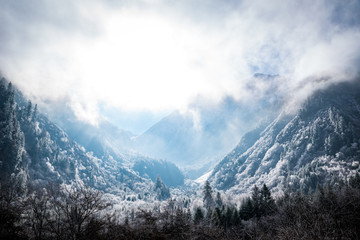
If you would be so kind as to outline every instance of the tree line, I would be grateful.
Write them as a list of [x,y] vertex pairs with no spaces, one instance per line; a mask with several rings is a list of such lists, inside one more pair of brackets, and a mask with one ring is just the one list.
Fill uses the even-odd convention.
[[131,216],[125,216],[121,221],[109,208],[110,204],[105,201],[101,192],[83,187],[71,187],[64,185],[50,185],[45,188],[33,189],[27,194],[17,192],[15,184],[1,185],[0,206],[0,239],[69,239],[73,240],[88,239],[341,239],[358,239],[360,235],[360,230],[358,226],[360,218],[360,176],[358,174],[345,182],[341,181],[334,186],[317,187],[316,191],[308,193],[285,191],[284,195],[275,199],[265,184],[260,188],[254,185],[251,196],[245,199],[238,205],[224,204],[220,193],[214,195],[209,182],[204,185],[203,192],[203,205],[193,209],[174,204],[174,199],[169,199],[166,208],[161,210],[139,209]]

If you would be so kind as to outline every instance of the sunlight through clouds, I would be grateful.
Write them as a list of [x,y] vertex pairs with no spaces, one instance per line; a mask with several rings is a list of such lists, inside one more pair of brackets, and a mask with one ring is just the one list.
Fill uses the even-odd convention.
[[[194,40],[197,36],[189,33],[175,24],[172,24],[161,18],[152,16],[144,16],[140,14],[125,14],[118,16],[110,17],[105,24],[105,34],[98,40],[79,48],[74,54],[75,66],[80,66],[79,73],[85,80],[84,86],[90,88],[97,87],[97,93],[113,104],[130,109],[142,108],[156,110],[163,107],[179,107],[184,100],[198,93],[199,87],[204,85],[202,73],[191,66],[193,60],[186,47],[188,37]],[[98,84],[99,78],[103,84]]]
[[[0,68],[3,74],[14,81],[27,95],[40,102],[70,98],[71,106],[78,116],[97,116],[98,105],[103,104],[127,111],[147,111],[156,112],[176,110],[185,111],[195,98],[202,97],[216,103],[227,96],[243,101],[253,101],[247,87],[252,84],[254,73],[279,74],[278,88],[296,92],[298,86],[311,76],[334,75],[350,78],[357,74],[360,53],[359,32],[360,19],[353,14],[360,8],[355,0],[346,4],[340,1],[329,4],[324,1],[287,1],[275,1],[271,3],[260,1],[192,1],[174,2],[162,1],[104,2],[90,1],[85,4],[81,1],[47,2],[40,1],[15,3],[3,0],[0,20],[6,24],[1,24]],[[258,89],[256,96],[261,98],[262,89]]]

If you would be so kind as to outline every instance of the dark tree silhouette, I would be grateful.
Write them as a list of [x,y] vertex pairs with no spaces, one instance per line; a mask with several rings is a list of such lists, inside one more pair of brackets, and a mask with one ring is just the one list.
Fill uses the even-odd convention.
[[220,192],[217,192],[216,198],[215,201],[217,207],[221,208],[223,205],[223,204]]
[[204,218],[204,216],[203,212],[200,207],[197,207],[195,211],[194,220],[194,224],[196,225],[202,222]]

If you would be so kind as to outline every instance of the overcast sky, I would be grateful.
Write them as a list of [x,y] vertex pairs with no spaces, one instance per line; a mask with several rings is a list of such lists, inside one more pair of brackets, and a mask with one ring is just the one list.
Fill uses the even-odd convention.
[[[312,77],[332,76],[331,81],[344,81],[358,73],[360,50],[360,2],[355,0],[323,1],[287,1],[279,0],[267,1],[185,0],[181,1],[167,0],[120,1],[28,0],[0,0],[0,71],[30,97],[38,101],[65,101],[74,111],[79,119],[95,123],[99,116],[99,108],[118,109],[123,115],[156,116],[178,109],[183,110],[197,97],[201,96],[215,103],[225,96],[231,96],[246,102],[250,97],[246,89],[254,73],[278,74],[282,76],[279,86],[285,91],[292,91]],[[310,92],[315,87],[311,83],[304,91]],[[263,86],[259,85],[259,95]]]

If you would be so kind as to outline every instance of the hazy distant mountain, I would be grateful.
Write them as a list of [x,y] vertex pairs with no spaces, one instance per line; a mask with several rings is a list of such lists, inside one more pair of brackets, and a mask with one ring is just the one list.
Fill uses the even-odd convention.
[[89,123],[77,119],[71,108],[67,105],[63,105],[56,109],[47,109],[50,118],[63,129],[67,132],[70,137],[83,146],[89,151],[92,151],[94,155],[100,158],[111,156],[115,157],[119,160],[123,160],[123,154],[131,151],[132,139],[135,135],[130,132],[120,129],[104,119],[100,119],[97,125],[93,125]]
[[311,188],[315,188],[318,183],[330,182],[338,178],[345,178],[359,169],[360,153],[360,85],[358,81],[351,83],[342,83],[317,92],[304,103],[300,111],[294,115],[282,113],[269,126],[263,126],[243,136],[240,142],[215,168],[209,178],[217,188],[239,192],[249,192],[254,184],[259,184],[265,183],[272,188],[279,189],[285,186],[307,190]]
[[[138,137],[128,131],[120,129],[102,118],[96,126],[78,120],[70,107],[65,104],[49,110],[49,117],[68,133],[70,137],[90,151],[98,158],[106,158],[110,156],[124,164],[131,165],[140,156],[147,156],[154,159],[160,159],[171,162],[182,168],[189,178],[195,179],[211,169],[228,152],[235,146],[239,138],[249,129],[254,128],[257,124],[265,119],[272,118],[279,110],[282,103],[281,94],[276,96],[278,76],[255,74],[253,84],[248,85],[248,93],[251,101],[241,102],[231,97],[226,97],[218,104],[209,104],[205,99],[197,99],[186,112],[175,111],[155,124]],[[169,177],[161,176],[166,183],[173,186],[174,182],[166,182]]]
[[[241,102],[231,97],[224,98],[219,104],[209,105],[206,101],[199,99],[187,111],[183,113],[176,111],[161,120],[144,133],[136,138],[134,147],[139,151],[158,158],[166,159],[175,163],[184,169],[189,177],[195,179],[203,174],[216,164],[228,152],[234,147],[240,138],[248,129],[252,129],[261,122],[276,115],[282,104],[281,96],[274,94],[276,91],[274,82],[278,76],[259,74],[254,75],[254,84],[248,86],[249,94],[254,93],[251,97],[251,101],[245,102]],[[255,83],[259,84],[263,87],[261,96],[255,93],[259,90]]]

